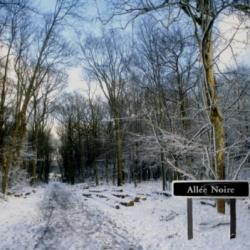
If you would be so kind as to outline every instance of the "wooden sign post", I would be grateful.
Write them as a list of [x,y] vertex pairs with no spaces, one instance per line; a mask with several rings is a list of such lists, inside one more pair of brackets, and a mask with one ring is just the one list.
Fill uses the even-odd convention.
[[189,240],[193,238],[193,213],[192,208],[193,210],[192,205],[192,198],[187,198],[187,228],[188,240]]
[[192,198],[219,198],[230,199],[230,239],[236,238],[236,198],[245,198],[249,196],[249,183],[246,181],[227,181],[223,180],[221,181],[174,181],[172,184],[172,195],[176,197],[187,197],[187,232],[189,240],[193,238],[193,227]]
[[230,199],[230,239],[236,238],[236,199]]

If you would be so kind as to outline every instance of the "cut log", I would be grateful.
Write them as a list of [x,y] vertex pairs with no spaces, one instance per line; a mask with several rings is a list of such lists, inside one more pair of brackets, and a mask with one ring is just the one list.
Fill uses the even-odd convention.
[[123,199],[127,197],[129,197],[129,195],[125,194],[115,194],[113,193],[112,195],[118,198],[122,198]]
[[14,194],[14,197],[22,197],[22,194]]
[[82,189],[89,189],[89,185],[87,184],[83,184],[82,187]]
[[104,198],[108,199],[108,197],[104,195],[100,194],[96,194],[96,196],[100,198]]
[[126,201],[128,202],[123,201],[125,202],[120,202],[120,204],[127,207],[134,206],[134,201],[132,200],[130,201]]
[[81,194],[85,197],[89,198],[93,195],[92,194],[86,193]]
[[140,197],[135,197],[134,200],[134,202],[139,202],[140,201]]
[[123,192],[123,189],[115,189],[112,191],[117,192]]
[[108,190],[104,189],[102,190],[89,190],[89,192],[98,193],[104,192]]

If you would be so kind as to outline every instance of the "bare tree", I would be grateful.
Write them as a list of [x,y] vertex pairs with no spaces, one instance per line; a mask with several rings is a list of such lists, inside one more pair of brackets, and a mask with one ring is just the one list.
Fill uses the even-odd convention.
[[96,160],[100,153],[101,145],[100,132],[102,129],[101,123],[103,114],[99,99],[94,99],[91,94],[87,98],[80,94],[74,93],[65,95],[62,103],[59,104],[57,108],[57,116],[59,123],[58,133],[61,141],[60,152],[62,163],[64,180],[73,184],[76,181],[82,180],[83,174],[89,178],[92,174],[86,170],[90,169],[93,174],[97,186],[99,183],[99,174]]
[[108,101],[114,123],[116,143],[116,155],[117,177],[117,185],[120,186],[123,182],[123,149],[122,116],[124,94],[127,77],[129,61],[128,55],[125,48],[118,42],[119,37],[112,32],[109,37],[106,35],[99,38],[89,37],[81,47],[84,63],[87,63],[85,68],[90,75],[98,82],[104,94]]
[[[157,12],[159,13],[164,11],[167,13],[168,23],[179,20],[180,12],[184,13],[188,17],[192,24],[193,28],[200,50],[200,54],[202,61],[204,77],[204,87],[206,95],[206,103],[209,119],[213,129],[215,149],[215,159],[216,179],[225,179],[225,140],[224,121],[219,102],[217,84],[214,71],[214,60],[213,29],[215,22],[220,14],[224,11],[229,10],[239,10],[249,14],[249,5],[244,1],[190,1],[186,0],[174,1],[165,0],[161,1],[142,1],[109,1],[113,7],[113,13],[110,19],[114,17],[114,16],[128,14],[134,19],[143,14]],[[225,201],[218,199],[218,212],[225,213]]]
[[[3,174],[2,189],[3,193],[6,193],[8,183],[8,179],[10,167],[19,156],[26,130],[28,108],[32,99],[39,91],[49,73],[55,70],[59,65],[62,66],[69,54],[67,44],[63,38],[61,31],[62,26],[65,25],[66,19],[72,15],[79,4],[79,1],[71,0],[57,0],[53,13],[44,14],[41,19],[41,26],[38,25],[32,26],[32,15],[28,16],[27,14],[23,17],[20,11],[12,15],[11,24],[18,20],[18,25],[10,30],[10,34],[16,37],[15,46],[11,51],[13,58],[9,61],[13,62],[12,72],[14,71],[15,75],[12,79],[13,83],[16,87],[16,92],[9,93],[10,97],[15,97],[14,112],[12,116],[12,127],[8,134],[8,139],[2,147],[3,156],[2,161]],[[1,98],[1,102],[5,102],[6,98]],[[5,88],[2,88],[2,94],[5,93]],[[23,8],[23,5],[19,6],[14,8]],[[2,107],[7,105],[2,103]]]
[[55,110],[55,102],[59,99],[58,91],[59,93],[63,89],[65,85],[66,77],[63,72],[57,71],[59,72],[49,72],[44,80],[44,82],[41,87],[34,93],[32,100],[30,104],[30,109],[28,117],[30,128],[30,139],[32,146],[33,156],[32,160],[31,179],[32,184],[37,178],[37,170],[38,160],[42,161],[44,157],[38,154],[40,152],[39,147],[44,145],[39,145],[39,135],[42,136],[46,131],[48,127],[48,123],[49,119]]
[[16,49],[17,42],[19,38],[19,28],[22,27],[24,20],[26,20],[27,16],[25,12],[27,9],[26,5],[27,1],[19,1],[20,4],[9,4],[7,9],[3,10],[3,21],[1,24],[2,26],[1,41],[5,50],[1,54],[1,84],[0,91],[1,91],[0,108],[0,164],[2,168],[2,189],[4,193],[6,192],[7,180],[9,169],[8,165],[9,159],[9,155],[13,155],[13,152],[10,145],[7,146],[7,141],[12,130],[9,123],[13,118],[13,111],[15,107],[12,103],[14,94],[13,91],[14,80],[11,76],[13,75],[13,55]]

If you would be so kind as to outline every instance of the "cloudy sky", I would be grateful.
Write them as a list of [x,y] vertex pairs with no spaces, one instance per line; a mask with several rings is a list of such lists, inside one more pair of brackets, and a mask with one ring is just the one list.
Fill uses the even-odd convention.
[[[250,52],[250,46],[247,45],[248,39],[248,34],[250,30],[250,23],[243,22],[239,20],[236,16],[232,15],[225,15],[220,18],[217,22],[218,29],[222,35],[220,41],[220,46],[215,49],[215,56],[219,55],[218,56],[218,64],[221,71],[225,70],[229,66],[234,66],[240,63],[249,64]],[[91,0],[88,5],[86,3],[84,12],[86,16],[86,22],[79,24],[79,27],[76,26],[77,32],[86,33],[98,33],[98,30],[100,30],[101,25],[95,18],[98,12],[96,8],[97,5],[95,0]],[[82,68],[78,63],[74,65],[68,69],[68,91],[86,91],[88,87],[83,74]],[[38,0],[38,6],[43,9],[47,11],[53,8],[56,0]],[[98,87],[98,84],[94,83],[92,85],[95,90],[98,95],[101,95],[101,91]],[[99,11],[102,11],[101,7],[103,1],[98,0],[98,5]],[[234,41],[230,42],[233,37]]]

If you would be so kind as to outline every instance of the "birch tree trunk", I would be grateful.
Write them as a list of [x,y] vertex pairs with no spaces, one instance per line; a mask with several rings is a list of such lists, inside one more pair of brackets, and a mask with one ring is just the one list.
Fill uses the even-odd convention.
[[[212,5],[212,1],[204,1],[203,11],[204,15],[203,19],[202,28],[204,36],[202,41],[202,45],[201,50],[205,76],[205,86],[207,102],[208,107],[209,111],[209,118],[213,129],[215,152],[215,169],[216,177],[219,181],[225,179],[225,141],[224,120],[220,109],[219,102],[218,94],[217,85],[214,72],[214,63],[213,46],[212,27],[211,22],[213,22],[211,13],[213,12]],[[217,199],[217,209],[219,213],[225,213],[225,201],[222,199]]]

